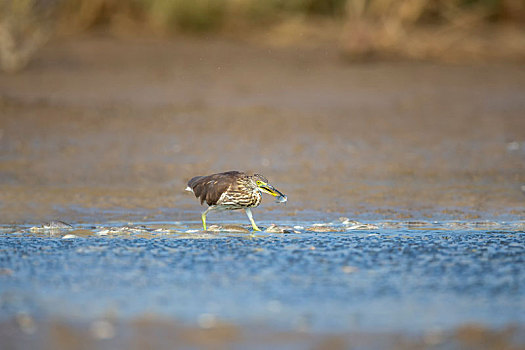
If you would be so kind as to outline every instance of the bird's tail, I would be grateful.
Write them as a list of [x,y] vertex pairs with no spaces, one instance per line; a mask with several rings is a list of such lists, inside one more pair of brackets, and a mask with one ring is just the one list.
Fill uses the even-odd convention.
[[193,189],[188,186],[185,188],[185,191],[188,191],[193,193]]

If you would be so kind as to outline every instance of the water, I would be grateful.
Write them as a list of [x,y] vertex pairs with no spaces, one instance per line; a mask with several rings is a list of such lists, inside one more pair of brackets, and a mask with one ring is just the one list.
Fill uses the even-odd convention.
[[417,332],[438,329],[450,329],[466,323],[478,323],[493,327],[525,323],[525,234],[523,222],[377,222],[365,224],[342,220],[336,223],[311,223],[283,225],[283,231],[292,233],[233,233],[231,228],[247,226],[231,225],[214,233],[198,232],[198,223],[142,223],[107,226],[75,225],[71,228],[31,228],[27,226],[3,226],[0,230],[0,318],[5,319],[24,313],[39,318],[57,317],[69,320],[89,320],[110,316],[126,320],[150,313],[192,325],[203,325],[216,320],[246,326],[265,326],[280,330],[336,331],[341,332],[353,330]]

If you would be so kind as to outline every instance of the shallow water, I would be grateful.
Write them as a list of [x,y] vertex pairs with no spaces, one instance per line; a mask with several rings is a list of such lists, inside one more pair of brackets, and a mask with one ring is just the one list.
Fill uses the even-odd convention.
[[200,231],[197,224],[171,223],[138,223],[122,225],[56,227],[2,226],[0,240],[0,311],[4,320],[24,313],[36,318],[55,318],[86,321],[111,316],[125,321],[147,314],[152,314],[198,326],[222,322],[246,326],[263,326],[278,330],[344,331],[416,332],[451,329],[465,323],[478,323],[494,328],[525,323],[525,243],[524,222],[459,222],[391,221],[359,223],[342,218],[338,221],[269,226],[290,233],[248,233],[245,225],[232,224],[216,228],[219,232],[207,233]]

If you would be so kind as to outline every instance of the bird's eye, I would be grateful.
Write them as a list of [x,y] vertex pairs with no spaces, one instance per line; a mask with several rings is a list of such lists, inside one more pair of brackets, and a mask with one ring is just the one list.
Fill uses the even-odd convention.
[[262,185],[262,182],[258,180],[257,179],[256,183],[258,186]]

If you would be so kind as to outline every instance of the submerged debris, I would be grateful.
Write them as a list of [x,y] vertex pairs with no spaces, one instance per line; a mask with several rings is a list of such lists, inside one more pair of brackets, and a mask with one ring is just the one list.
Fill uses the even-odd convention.
[[246,233],[250,232],[250,230],[240,225],[235,225],[232,224],[228,225],[222,225],[222,230],[223,232],[242,233]]
[[30,228],[31,233],[32,232],[49,231],[53,231],[53,230],[57,231],[64,230],[73,229],[73,226],[67,223],[62,221],[57,220],[55,221],[51,221],[40,226],[35,226]]
[[327,224],[314,224],[311,226],[306,228],[306,231],[315,232],[341,232],[342,230],[342,228],[340,227],[330,226]]
[[215,224],[213,225],[208,226],[207,231],[216,232],[216,233],[220,232],[231,233],[247,233],[251,231],[240,225],[229,224],[223,225],[217,225]]
[[354,220],[350,220],[349,218],[345,217],[340,217],[339,220],[343,225],[354,225],[359,224],[359,222]]
[[469,227],[468,223],[462,222],[458,222],[452,221],[454,222],[450,222],[446,223],[446,226],[450,228],[455,230],[456,229],[465,229],[469,228]]
[[387,221],[381,223],[381,227],[387,229],[398,229],[403,227],[402,223],[397,221]]
[[473,227],[480,228],[491,228],[499,226],[500,224],[496,222],[490,221],[479,221],[477,222],[473,222],[472,225]]
[[377,229],[378,227],[377,225],[364,223],[354,220],[350,220],[349,218],[345,217],[340,217],[339,220],[344,226],[345,224],[345,229],[354,230],[358,230],[363,229],[361,230],[373,229]]
[[410,228],[411,227],[420,227],[429,226],[430,224],[428,222],[424,221],[408,221],[404,223]]
[[311,227],[321,227],[330,226],[333,224],[329,223],[315,223],[311,225],[313,226]]
[[52,221],[48,223],[43,225],[43,228],[52,229],[68,229],[73,228],[73,226],[65,222],[56,220],[58,221]]
[[146,228],[147,227],[143,225],[137,226],[130,226],[126,225],[128,226],[104,228],[96,233],[96,234],[100,236],[115,235],[119,235],[126,234],[124,235],[136,234],[147,233],[151,231],[150,229]]
[[373,224],[365,224],[357,222],[357,223],[351,226],[347,226],[346,229],[353,230],[365,230],[378,229],[378,226]]
[[271,233],[299,233],[287,227],[277,226],[276,224],[272,224],[264,230],[266,231],[264,232]]

